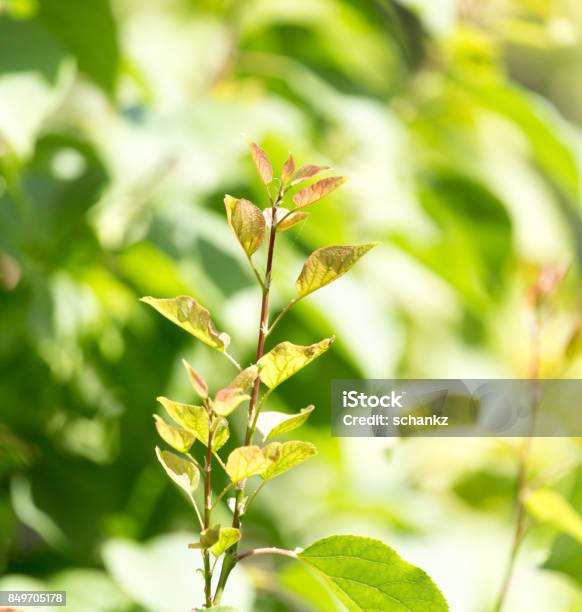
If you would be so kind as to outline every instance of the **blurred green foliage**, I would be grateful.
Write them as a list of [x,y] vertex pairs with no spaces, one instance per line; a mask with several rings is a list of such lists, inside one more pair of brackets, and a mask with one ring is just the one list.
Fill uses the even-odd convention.
[[[576,355],[565,365],[552,346],[578,325],[577,268],[582,255],[580,199],[582,9],[569,0],[431,1],[425,0],[110,0],[0,0],[0,589],[17,584],[68,588],[73,611],[181,610],[196,601],[195,555],[185,548],[193,528],[188,504],[168,485],[152,451],[156,438],[151,419],[157,394],[191,400],[179,360],[185,356],[215,387],[232,373],[225,362],[137,303],[140,296],[190,294],[209,307],[220,328],[230,332],[238,360],[253,359],[259,295],[222,217],[224,192],[265,204],[261,187],[246,157],[245,135],[262,142],[279,168],[291,149],[299,163],[308,160],[332,165],[352,179],[341,193],[322,203],[280,248],[281,267],[299,270],[306,253],[323,244],[377,240],[384,242],[353,275],[297,307],[272,337],[306,345],[335,331],[339,341],[319,364],[280,388],[270,409],[296,410],[312,402],[317,406],[304,436],[322,449],[320,457],[268,493],[255,509],[244,537],[292,547],[336,531],[378,536],[432,575],[455,610],[484,610],[492,603],[507,553],[515,454],[511,442],[414,440],[398,443],[330,439],[328,424],[328,381],[334,378],[408,376],[481,377],[525,375],[529,348],[523,321],[523,295],[536,267],[545,263],[572,262],[562,313],[547,330],[544,375],[580,375]],[[579,604],[581,543],[544,527],[534,533],[509,601],[509,610],[568,610]],[[317,582],[289,563],[260,562],[235,576],[233,602],[252,610],[329,610],[335,606]],[[581,450],[576,440],[538,440],[534,445],[533,472],[558,472],[557,485],[568,496],[573,474]],[[275,305],[283,306],[293,293],[292,281],[275,276]],[[533,569],[541,552],[547,555],[546,570]],[[573,506],[582,506],[579,491],[571,496]],[[291,495],[297,504],[280,504]]]

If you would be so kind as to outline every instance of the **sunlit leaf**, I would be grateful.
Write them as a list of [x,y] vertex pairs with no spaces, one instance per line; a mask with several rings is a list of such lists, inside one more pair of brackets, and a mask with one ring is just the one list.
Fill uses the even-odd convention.
[[227,388],[229,387],[219,390],[212,404],[212,407],[215,413],[222,416],[227,416],[233,412],[240,404],[250,399],[250,395],[237,388]]
[[298,191],[292,198],[297,207],[300,208],[307,206],[320,200],[334,191],[346,182],[347,178],[345,177],[337,176],[323,179]]
[[194,298],[187,296],[179,296],[175,298],[159,299],[148,296],[141,298],[141,301],[150,305],[168,319],[194,336],[212,348],[224,351],[230,342],[230,338],[227,333],[217,331],[210,317],[209,311],[198,303]]
[[257,428],[263,435],[265,440],[270,439],[277,435],[281,435],[298,428],[305,423],[314,409],[313,404],[301,410],[298,414],[289,414],[273,411],[262,411],[259,415],[257,421]]
[[295,171],[295,162],[290,152],[289,155],[283,166],[281,174],[281,182],[285,185],[291,178]]
[[217,541],[210,547],[211,552],[217,557],[221,555],[225,551],[240,540],[241,535],[239,529],[228,527],[220,527]]
[[264,150],[254,142],[250,142],[250,148],[251,154],[258,173],[262,181],[265,185],[269,185],[272,181],[273,177],[273,171],[272,166]]
[[156,456],[169,477],[189,495],[195,491],[198,486],[200,477],[199,471],[193,463],[168,451],[161,451],[156,445]]
[[268,480],[273,478],[296,466],[318,453],[316,448],[312,443],[301,441],[289,441],[282,443],[274,442],[268,445],[264,451],[265,455],[273,460],[273,464],[260,474],[262,479]]
[[233,483],[236,483],[252,476],[257,475],[264,471],[272,464],[272,460],[267,458],[260,447],[256,446],[244,446],[238,448],[231,452],[228,458],[226,466],[226,470]]
[[329,349],[335,338],[333,337],[307,346],[296,345],[286,341],[279,344],[261,358],[257,363],[260,378],[263,383],[272,389],[276,387],[300,370]]
[[446,612],[450,609],[442,594],[429,576],[422,570],[404,561],[394,550],[378,540],[357,536],[337,535],[319,540],[298,554],[298,558],[317,570],[326,579],[350,610],[357,611]]
[[[205,408],[201,406],[195,406],[174,401],[164,397],[158,397],[157,399],[164,407],[169,416],[180,426],[191,433],[207,447],[208,442],[209,422],[209,417]],[[221,418],[215,424],[212,446],[214,450],[219,450],[226,442],[229,438],[230,434],[227,421]]]
[[240,371],[237,375],[227,387],[232,388],[244,390],[251,386],[255,381],[258,376],[258,369],[256,365],[252,365]]
[[255,381],[258,376],[258,370],[256,366],[252,365],[240,372],[226,388],[222,389],[217,393],[213,403],[213,410],[218,414],[222,416],[226,416],[232,413],[241,403],[250,399],[250,395],[245,392]]
[[525,506],[531,516],[540,523],[548,524],[568,535],[578,540],[582,544],[582,517],[568,501],[557,492],[547,488],[543,488],[531,492],[524,500]]
[[290,185],[294,186],[298,184],[315,176],[321,172],[329,169],[329,166],[321,166],[308,164],[302,166],[295,171],[292,177]]
[[321,248],[312,253],[306,261],[296,283],[299,296],[303,297],[324,286],[334,281],[350,270],[359,259],[379,243],[374,242],[360,245],[337,245]]
[[156,428],[160,436],[166,443],[179,452],[188,452],[195,440],[195,436],[190,432],[183,429],[171,426],[166,423],[157,415],[152,415],[154,416]]
[[294,211],[277,225],[277,232],[282,232],[287,230],[293,227],[297,224],[303,221],[309,217],[309,213],[302,211]]
[[224,201],[229,225],[242,247],[249,256],[253,254],[261,245],[265,237],[265,219],[261,210],[249,201],[244,199],[239,199],[226,195]]
[[183,359],[182,362],[189,376],[192,385],[194,389],[201,399],[208,399],[208,386],[206,382],[202,376],[195,371],[187,361]]

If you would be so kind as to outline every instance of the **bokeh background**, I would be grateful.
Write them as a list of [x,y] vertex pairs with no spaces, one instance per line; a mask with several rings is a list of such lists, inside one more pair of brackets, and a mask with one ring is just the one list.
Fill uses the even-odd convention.
[[[301,436],[319,445],[319,456],[267,488],[247,520],[246,542],[296,547],[335,532],[379,537],[433,576],[455,612],[490,611],[509,554],[517,448],[510,440],[339,440],[329,435],[329,379],[344,377],[525,377],[531,350],[523,299],[541,265],[571,265],[563,292],[548,320],[542,341],[543,375],[578,376],[578,261],[581,257],[580,172],[582,101],[582,5],[576,0],[95,0],[0,0],[0,589],[18,587],[67,589],[71,610],[82,612],[178,611],[198,603],[197,552],[185,549],[196,533],[190,507],[156,464],[152,415],[159,394],[187,401],[193,398],[179,361],[185,356],[216,388],[233,374],[229,364],[138,302],[139,296],[192,294],[210,309],[219,326],[231,334],[236,357],[250,362],[256,342],[259,293],[224,220],[222,198],[226,192],[264,204],[264,195],[247,154],[246,138],[259,140],[279,168],[290,150],[298,162],[325,163],[351,178],[346,188],[313,207],[311,218],[279,242],[274,307],[286,304],[305,254],[324,244],[378,240],[384,244],[361,262],[354,273],[295,307],[276,336],[307,344],[336,332],[334,350],[281,388],[271,408],[294,411],[312,402],[318,407]],[[532,527],[518,563],[505,610],[539,612],[582,610],[582,543],[544,525]],[[237,571],[229,597],[246,611],[331,611],[340,609],[303,569],[288,561],[263,559]],[[531,469],[581,508],[582,500],[579,441],[537,439],[532,448]]]

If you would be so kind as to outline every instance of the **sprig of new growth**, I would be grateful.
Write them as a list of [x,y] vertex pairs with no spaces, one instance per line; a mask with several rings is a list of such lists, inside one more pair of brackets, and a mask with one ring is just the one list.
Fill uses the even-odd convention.
[[[354,536],[334,536],[316,543],[301,553],[270,547],[238,552],[244,515],[264,486],[271,480],[315,455],[318,450],[312,443],[295,440],[280,442],[271,439],[300,427],[315,408],[311,405],[293,415],[263,410],[271,394],[281,384],[327,351],[335,340],[333,336],[305,346],[283,341],[267,351],[266,344],[269,334],[295,304],[310,294],[342,276],[377,243],[327,246],[317,250],[308,257],[296,282],[297,294],[271,324],[269,310],[277,237],[308,217],[306,209],[334,191],[345,182],[345,177],[333,176],[307,183],[329,168],[309,164],[297,168],[291,154],[284,163],[278,181],[274,180],[272,164],[264,151],[255,143],[250,143],[251,155],[267,196],[268,204],[264,211],[248,200],[227,195],[224,200],[228,224],[240,245],[260,288],[261,298],[255,362],[243,369],[227,351],[230,341],[228,334],[217,331],[208,311],[192,297],[182,296],[170,299],[141,298],[164,316],[212,348],[224,354],[240,370],[235,378],[212,396],[203,377],[185,362],[187,373],[200,400],[198,405],[183,404],[163,397],[157,398],[175,424],[171,426],[155,414],[156,427],[162,439],[181,455],[156,449],[157,456],[168,476],[186,492],[194,507],[201,529],[199,541],[190,546],[201,550],[204,576],[204,604],[206,609],[219,604],[232,569],[241,561],[259,554],[271,553],[295,558],[318,566],[308,553],[323,543],[333,554],[349,544],[352,558],[359,550],[363,556],[371,546],[376,556],[386,559],[388,571],[419,571],[398,558],[398,564],[389,556],[396,553],[380,542]],[[248,409],[243,445],[235,448],[224,461],[219,452],[230,437],[229,416],[246,403]],[[227,525],[214,524],[212,516],[217,504],[234,490],[233,520]],[[441,604],[444,600],[429,578],[418,575],[419,584],[431,593],[438,605],[434,610],[446,610]],[[230,480],[218,495],[214,494],[212,479],[217,465]],[[253,260],[266,241],[263,275]],[[197,505],[194,495],[202,479],[204,490],[202,511]],[[192,446],[204,446],[203,459],[197,461],[191,453]],[[254,476],[262,480],[247,497],[247,486]],[[213,574],[221,559],[220,573],[213,583]],[[255,441],[257,428],[263,436],[259,443]],[[288,198],[290,208],[282,207]],[[291,197],[289,192],[299,187]]]

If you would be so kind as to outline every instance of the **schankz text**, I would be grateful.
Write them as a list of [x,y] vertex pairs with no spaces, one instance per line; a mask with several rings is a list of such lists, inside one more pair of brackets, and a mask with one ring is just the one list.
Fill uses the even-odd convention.
[[365,393],[353,390],[351,391],[343,391],[342,396],[342,404],[343,408],[367,407],[373,408],[377,407],[392,408],[403,408],[402,401],[407,392],[397,393],[393,391],[386,395],[369,395]]

